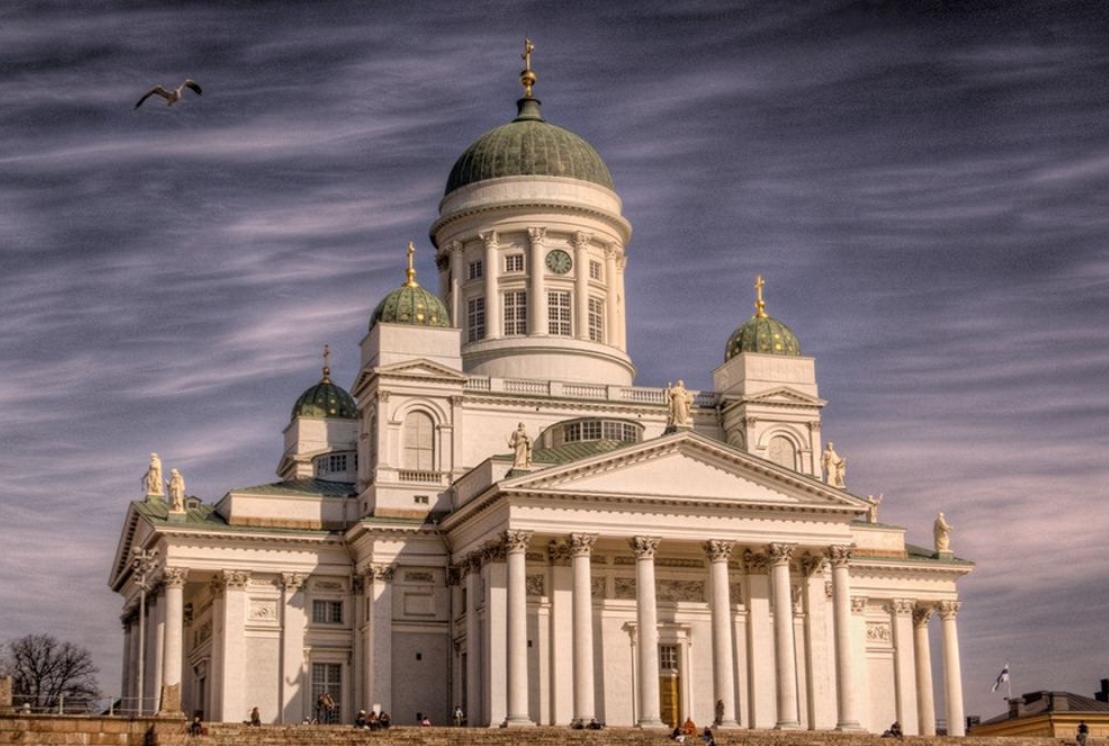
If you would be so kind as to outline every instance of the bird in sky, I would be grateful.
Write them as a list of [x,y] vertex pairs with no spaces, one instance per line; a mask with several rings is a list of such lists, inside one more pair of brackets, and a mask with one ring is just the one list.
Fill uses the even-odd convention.
[[158,85],[149,90],[135,105],[136,109],[144,103],[150,96],[155,95],[160,96],[167,100],[167,105],[172,105],[182,98],[183,91],[186,87],[192,90],[199,96],[202,92],[200,86],[194,81],[190,79],[186,79],[174,90],[170,91],[160,85]]

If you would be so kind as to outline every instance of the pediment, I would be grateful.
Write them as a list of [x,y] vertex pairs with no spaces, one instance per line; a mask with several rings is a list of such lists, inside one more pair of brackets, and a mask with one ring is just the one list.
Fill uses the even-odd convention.
[[857,512],[867,507],[865,501],[825,484],[695,433],[680,433],[665,436],[578,461],[511,478],[502,483],[502,488],[515,492],[539,492],[550,495],[584,495],[601,498],[730,503],[771,508],[817,508]]
[[809,395],[789,387],[780,387],[775,389],[764,391],[756,395],[743,398],[740,402],[747,404],[783,405],[813,407],[821,407],[827,402],[820,398]]
[[395,363],[378,367],[362,374],[358,384],[365,383],[370,377],[417,379],[440,382],[465,383],[467,379],[466,375],[456,370],[427,359],[420,358],[399,363]]

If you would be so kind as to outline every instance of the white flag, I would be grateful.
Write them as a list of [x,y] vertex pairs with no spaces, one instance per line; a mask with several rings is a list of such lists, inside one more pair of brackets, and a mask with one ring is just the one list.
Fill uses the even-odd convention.
[[998,675],[993,686],[991,691],[996,692],[999,687],[1002,684],[1009,681],[1010,675],[1008,661]]

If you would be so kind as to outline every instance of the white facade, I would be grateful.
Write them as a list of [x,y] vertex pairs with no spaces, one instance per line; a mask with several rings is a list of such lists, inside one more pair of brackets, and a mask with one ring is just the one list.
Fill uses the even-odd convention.
[[[475,726],[567,725],[577,719],[663,729],[687,718],[728,728],[883,729],[898,719],[907,733],[935,733],[937,705],[952,734],[962,734],[956,583],[971,563],[904,543],[904,529],[867,520],[869,502],[821,480],[821,410],[812,358],[743,351],[713,371],[715,391],[695,394],[690,422],[673,422],[665,389],[636,387],[625,335],[624,274],[630,232],[615,191],[575,177],[520,172],[483,178],[447,193],[431,233],[438,252],[439,292],[452,323],[445,327],[381,320],[362,341],[361,370],[351,390],[358,410],[352,418],[296,415],[286,430],[278,483],[229,492],[215,506],[191,502],[175,513],[160,494],[130,504],[109,584],[124,597],[125,706],[144,694],[143,711],[184,709],[212,720],[239,721],[256,705],[267,722],[299,722],[314,715],[315,697],[326,689],[336,700],[343,723],[361,709],[387,710],[396,723],[413,723],[420,712],[443,724],[459,704]],[[145,609],[132,557],[137,549],[157,552]],[[511,453],[507,440],[520,423],[533,440],[529,464]],[[932,672],[927,626],[934,615],[943,629],[940,671]],[[933,678],[945,680],[946,702],[933,703]]]

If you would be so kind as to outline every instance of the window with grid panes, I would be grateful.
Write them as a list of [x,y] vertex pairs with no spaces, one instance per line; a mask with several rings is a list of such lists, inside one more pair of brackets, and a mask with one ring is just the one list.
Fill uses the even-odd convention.
[[505,273],[518,273],[524,271],[524,254],[512,254],[505,256]]
[[589,263],[589,273],[590,279],[599,281],[602,280],[602,266],[601,262],[591,260]]
[[525,291],[512,291],[504,293],[504,329],[502,333],[506,336],[527,335],[527,295]]
[[604,305],[603,301],[597,298],[589,298],[588,303],[588,318],[589,340],[597,342],[604,342]]
[[476,297],[468,300],[467,305],[467,340],[470,342],[478,341],[484,338],[485,334],[485,308],[484,297]]
[[341,624],[343,621],[343,605],[341,601],[325,600],[313,600],[312,617],[314,623],[323,624]]
[[468,280],[482,279],[483,275],[483,270],[482,261],[479,260],[468,263]]
[[569,292],[559,291],[549,291],[548,296],[548,334],[558,336],[571,336],[571,298]]

